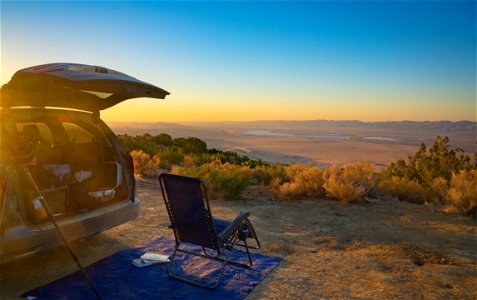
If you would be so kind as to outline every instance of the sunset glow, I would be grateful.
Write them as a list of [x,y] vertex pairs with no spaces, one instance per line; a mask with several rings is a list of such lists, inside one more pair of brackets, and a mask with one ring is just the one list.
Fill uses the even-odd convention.
[[243,120],[356,119],[366,121],[401,120],[476,120],[476,1],[464,2],[347,2],[107,2],[1,2],[1,84],[6,83],[17,69],[52,62],[75,62],[109,67],[160,87],[172,93],[165,100],[137,99],[127,101],[103,112],[102,116],[105,121],[165,121],[169,122]]

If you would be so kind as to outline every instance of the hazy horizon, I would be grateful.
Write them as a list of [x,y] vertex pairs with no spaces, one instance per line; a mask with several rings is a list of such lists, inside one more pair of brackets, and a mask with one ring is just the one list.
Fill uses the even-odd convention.
[[399,120],[389,120],[367,121],[355,119],[268,119],[246,120],[230,120],[192,121],[159,121],[119,121],[110,120],[102,118],[104,122],[111,123],[175,123],[179,124],[196,123],[232,123],[237,122],[237,123],[270,122],[296,122],[319,121],[342,122],[351,122],[374,123],[399,122],[414,122],[418,123],[435,122],[449,122],[454,123],[467,122],[476,123],[477,125],[477,120],[465,120],[465,119],[453,121],[451,120],[409,120],[405,119]]
[[468,121],[458,122],[443,121],[439,122],[371,122],[349,121],[313,120],[301,121],[274,121],[204,122],[175,123],[169,122],[107,122],[116,134],[141,135],[147,133],[155,135],[165,132],[174,138],[183,137],[196,137],[205,141],[209,147],[237,152],[252,158],[273,162],[289,163],[302,162],[300,163],[314,162],[324,166],[334,164],[344,164],[363,159],[372,162],[378,166],[383,167],[400,158],[405,158],[416,151],[423,142],[429,146],[433,144],[437,136],[448,136],[450,146],[460,148],[469,153],[476,152],[477,122]]

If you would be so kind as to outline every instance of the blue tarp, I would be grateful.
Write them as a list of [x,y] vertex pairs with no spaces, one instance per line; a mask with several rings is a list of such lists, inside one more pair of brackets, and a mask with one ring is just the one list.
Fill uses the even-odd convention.
[[[147,251],[152,251],[168,255],[172,254],[175,242],[165,237],[160,237],[139,248],[127,249],[105,258],[87,267],[86,270],[103,299],[242,299],[247,296],[256,285],[280,262],[282,258],[266,256],[252,252],[253,266],[249,268],[227,264],[221,284],[214,290],[199,287],[173,279],[168,277],[165,264],[158,264],[140,268],[136,267],[130,262],[134,259],[138,258]],[[79,271],[25,293],[21,297],[33,296],[42,299],[95,299],[94,295]],[[221,263],[217,261],[181,254],[175,259],[179,261],[173,268],[175,273],[188,276],[198,276],[206,282],[216,278]],[[231,260],[245,260],[246,254],[240,250],[233,250]]]

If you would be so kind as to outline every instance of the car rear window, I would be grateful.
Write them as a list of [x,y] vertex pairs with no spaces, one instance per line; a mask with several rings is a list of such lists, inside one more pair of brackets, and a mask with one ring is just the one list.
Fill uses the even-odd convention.
[[37,127],[40,133],[41,137],[41,139],[51,144],[53,143],[53,136],[51,131],[49,127],[46,123],[42,122],[18,122],[20,123],[16,123],[16,127],[19,132],[23,132],[23,128],[27,125],[33,125]]
[[81,144],[90,143],[94,141],[95,140],[94,135],[85,129],[81,127],[76,124],[67,122],[64,122],[63,125],[65,131],[71,143]]

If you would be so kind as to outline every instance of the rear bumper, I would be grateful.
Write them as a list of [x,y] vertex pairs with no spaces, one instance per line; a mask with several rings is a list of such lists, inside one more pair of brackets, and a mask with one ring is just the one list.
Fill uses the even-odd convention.
[[[139,213],[139,200],[135,197],[134,202],[127,200],[109,206],[67,219],[58,221],[58,224],[66,238],[70,241],[72,241],[97,233],[124,223],[137,217]],[[21,226],[13,228],[7,229],[0,242],[0,264],[4,264],[15,261],[53,247],[62,243],[53,225],[51,223],[40,226],[30,227]]]

